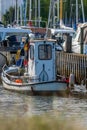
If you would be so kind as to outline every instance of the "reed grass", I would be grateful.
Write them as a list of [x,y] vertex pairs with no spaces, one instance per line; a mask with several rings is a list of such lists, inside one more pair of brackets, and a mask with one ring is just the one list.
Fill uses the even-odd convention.
[[46,115],[47,116],[42,116],[26,117],[22,117],[12,118],[14,117],[10,118],[0,118],[0,130],[87,130],[87,127],[86,129],[84,128],[83,127],[80,122],[79,126],[75,121],[76,120],[70,119],[64,119],[60,117],[54,117]]

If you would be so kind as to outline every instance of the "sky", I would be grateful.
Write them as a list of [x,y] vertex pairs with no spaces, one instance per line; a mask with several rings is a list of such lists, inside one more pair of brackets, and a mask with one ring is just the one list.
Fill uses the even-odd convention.
[[[0,0],[0,22],[1,20],[2,15],[7,11],[5,10],[8,10],[10,6],[13,6],[14,7],[16,3],[16,0],[4,0]],[[23,4],[23,0],[17,0],[18,1],[18,5],[19,5]]]

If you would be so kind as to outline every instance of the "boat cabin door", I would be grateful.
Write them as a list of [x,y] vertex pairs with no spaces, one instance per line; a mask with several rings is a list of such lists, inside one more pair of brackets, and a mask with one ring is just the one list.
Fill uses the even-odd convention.
[[30,42],[29,56],[28,71],[29,75],[32,76],[38,76],[40,81],[52,81],[56,79],[55,74],[55,45],[54,47],[55,43],[52,41],[44,41],[38,40],[40,41],[35,41],[31,43]]

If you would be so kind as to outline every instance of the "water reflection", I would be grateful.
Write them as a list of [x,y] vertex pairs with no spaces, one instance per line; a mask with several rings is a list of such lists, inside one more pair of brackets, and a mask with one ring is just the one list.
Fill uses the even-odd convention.
[[36,115],[40,115],[45,113],[49,113],[56,116],[56,113],[62,113],[62,116],[69,118],[71,117],[75,117],[80,120],[84,122],[86,125],[87,119],[87,99],[73,98],[71,97],[67,98],[55,96],[47,96],[49,97],[43,96],[32,96],[26,95],[10,92],[1,88],[0,89],[0,115],[3,116],[14,116],[12,115],[18,116],[22,116],[26,115],[29,116]]

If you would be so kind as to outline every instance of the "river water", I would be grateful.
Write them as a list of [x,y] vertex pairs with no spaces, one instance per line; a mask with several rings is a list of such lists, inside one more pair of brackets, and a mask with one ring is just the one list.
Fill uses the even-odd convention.
[[78,120],[82,122],[83,122],[84,125],[87,125],[87,99],[83,99],[72,97],[66,97],[50,96],[32,96],[21,94],[15,93],[5,90],[4,89],[1,84],[0,89],[0,116],[6,117],[7,116],[19,116],[28,115],[30,116],[35,115],[39,115],[48,113],[53,115],[57,115],[54,113],[62,113],[62,115],[66,118],[74,117]]

